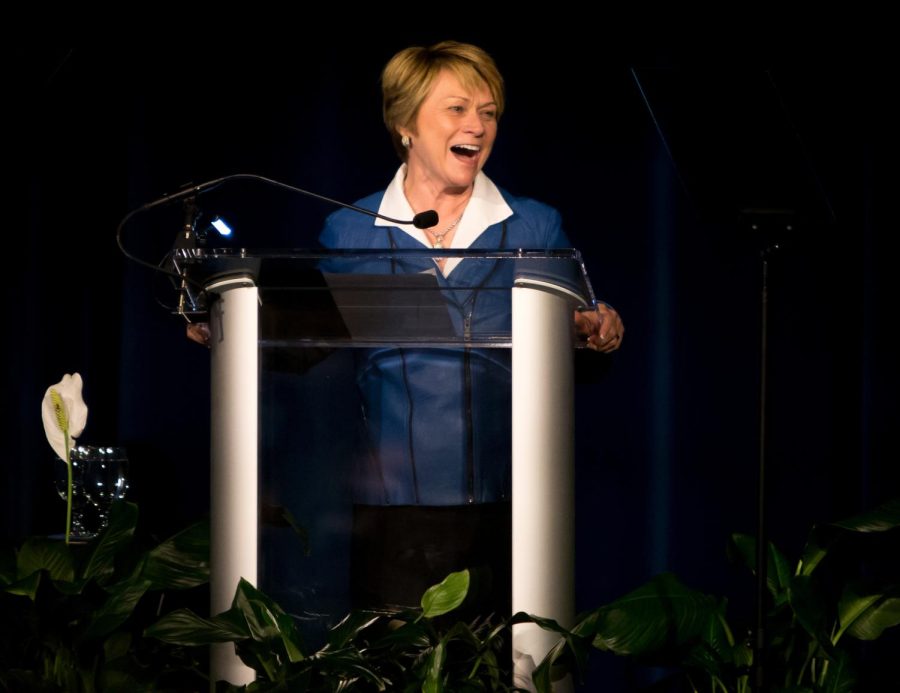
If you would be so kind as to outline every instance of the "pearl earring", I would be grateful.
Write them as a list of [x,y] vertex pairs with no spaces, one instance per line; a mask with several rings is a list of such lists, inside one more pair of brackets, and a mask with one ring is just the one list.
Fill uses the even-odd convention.
[[405,149],[409,149],[411,145],[411,140],[409,136],[404,134],[401,138],[401,144]]

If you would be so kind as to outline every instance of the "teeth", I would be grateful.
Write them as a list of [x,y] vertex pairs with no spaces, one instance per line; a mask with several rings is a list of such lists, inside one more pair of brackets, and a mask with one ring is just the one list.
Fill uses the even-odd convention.
[[463,149],[470,151],[477,152],[482,148],[478,145],[466,144],[459,144],[454,146],[454,148]]

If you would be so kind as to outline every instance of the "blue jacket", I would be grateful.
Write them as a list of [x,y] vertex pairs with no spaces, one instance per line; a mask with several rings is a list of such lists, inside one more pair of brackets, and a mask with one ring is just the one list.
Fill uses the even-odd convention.
[[[366,434],[358,472],[355,476],[356,502],[378,505],[456,505],[507,500],[510,495],[511,399],[509,349],[389,348],[361,349],[357,354],[357,381],[362,397]],[[509,333],[510,327],[510,291],[489,289],[512,286],[513,263],[466,258],[446,277],[436,271],[454,326],[460,331]],[[546,249],[571,247],[561,227],[560,215],[553,208],[528,198],[517,198],[501,191],[513,214],[501,223],[489,227],[471,244],[471,249]],[[329,217],[319,240],[327,248],[377,249],[381,248],[420,249],[425,247],[399,228],[375,226],[371,218],[349,210],[340,210]],[[352,265],[353,272],[376,274],[423,272],[436,269],[432,260],[426,258],[393,263],[376,259]],[[384,192],[360,200],[356,206],[378,210]],[[332,262],[324,268],[334,272],[350,268]]]

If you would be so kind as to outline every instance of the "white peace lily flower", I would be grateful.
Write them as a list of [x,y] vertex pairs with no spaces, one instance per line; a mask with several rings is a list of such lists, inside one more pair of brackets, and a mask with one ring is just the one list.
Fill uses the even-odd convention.
[[42,401],[42,418],[48,441],[57,455],[68,463],[69,459],[67,452],[73,447],[74,440],[80,436],[86,424],[88,409],[82,397],[83,382],[79,373],[65,374],[60,382],[48,388]]

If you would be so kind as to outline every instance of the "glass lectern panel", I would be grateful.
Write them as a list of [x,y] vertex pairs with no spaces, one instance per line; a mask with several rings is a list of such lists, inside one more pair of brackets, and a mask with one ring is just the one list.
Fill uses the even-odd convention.
[[592,307],[595,300],[578,251],[265,251],[181,251],[174,263],[190,280],[183,312],[202,321],[217,282],[243,276],[259,288],[260,438],[259,463],[260,547],[258,584],[304,624],[313,638],[354,607],[393,609],[416,605],[423,590],[453,570],[471,568],[476,584],[472,607],[478,612],[508,610],[510,576],[511,344],[511,288],[517,285],[541,286],[569,295],[574,306]]

